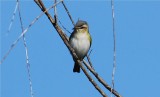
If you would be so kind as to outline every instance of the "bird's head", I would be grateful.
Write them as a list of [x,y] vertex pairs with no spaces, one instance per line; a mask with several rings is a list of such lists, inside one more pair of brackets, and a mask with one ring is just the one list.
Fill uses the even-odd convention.
[[76,24],[73,29],[76,30],[74,29],[79,30],[88,30],[88,25],[86,21],[78,20]]

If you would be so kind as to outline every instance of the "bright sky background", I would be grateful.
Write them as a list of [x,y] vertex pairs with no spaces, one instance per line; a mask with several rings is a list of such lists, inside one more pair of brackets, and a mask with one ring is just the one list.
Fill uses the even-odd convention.
[[[160,97],[159,91],[160,83],[160,42],[160,0],[135,0],[121,1],[115,0],[115,24],[117,43],[117,64],[115,76],[115,89],[124,97]],[[78,74],[72,72],[73,66],[73,61],[71,56],[64,44],[51,24],[44,14],[26,33],[27,46],[28,48],[30,67],[33,87],[34,97],[102,97],[99,93],[88,80],[82,71]],[[84,20],[88,22],[91,35],[93,40],[91,49],[93,49],[91,56],[90,55],[94,67],[98,73],[107,83],[111,85],[111,78],[113,62],[113,37],[112,26],[111,5],[110,1],[102,0],[85,0],[81,1],[79,0],[75,1],[67,1],[66,4],[75,22],[80,19]],[[1,97],[30,97],[30,91],[25,58],[25,51],[22,39],[19,42],[6,59],[1,66]],[[0,15],[0,27],[1,31],[0,43],[1,59],[7,51],[11,45],[17,38],[21,32],[20,24],[17,11],[10,34],[6,35],[14,9],[17,0],[1,0]],[[21,12],[24,26],[26,27],[42,12],[39,8],[32,0],[20,2]],[[58,16],[65,27],[71,32],[73,27],[62,5],[61,4],[57,6]],[[45,0],[45,5],[49,8],[53,4],[53,0],[49,1]],[[106,94],[110,96],[110,94],[107,89]],[[49,12],[53,14],[53,9]],[[99,84],[103,90],[103,86]],[[69,37],[70,34],[66,32]]]

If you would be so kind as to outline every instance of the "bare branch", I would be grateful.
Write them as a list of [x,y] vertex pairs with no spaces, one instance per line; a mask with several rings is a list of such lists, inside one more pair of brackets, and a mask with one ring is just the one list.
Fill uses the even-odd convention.
[[[69,16],[72,23],[74,26],[74,21],[72,19],[70,14],[69,13],[69,12],[66,7],[64,3],[64,1],[62,1],[63,6],[65,7],[67,14],[68,12],[68,16]],[[71,33],[68,29],[67,31],[67,27],[66,29],[58,18],[56,15],[56,17],[60,24],[62,28],[66,31],[71,34]],[[57,13],[56,12],[56,8],[55,11],[55,16]],[[56,0],[55,1],[56,3]]]
[[90,59],[90,57],[89,57],[92,51],[92,49],[89,54],[86,56],[89,63],[92,69],[94,70],[94,68]]
[[101,89],[91,77],[88,73],[87,71],[83,66],[79,60],[78,59],[78,64],[79,64],[84,73],[87,77],[89,80],[93,85],[100,93],[103,97],[108,97]]
[[112,89],[112,92],[115,96],[120,97],[122,97],[118,92],[113,89],[100,77],[97,72],[94,72],[96,71],[92,68],[91,67],[84,59],[83,62],[85,65],[91,72],[98,80],[103,86],[111,92]]
[[[56,6],[54,6],[54,12],[55,22],[57,23],[58,18],[57,15],[57,11]],[[54,0],[55,5],[56,4],[57,0]]]
[[70,34],[72,33],[65,27],[63,25],[60,20],[58,20],[60,25],[61,25],[62,28]]
[[[48,19],[52,21],[54,23],[55,23],[55,19],[53,19],[49,13],[48,14],[48,10],[47,12],[46,9],[43,3],[41,2],[43,1],[35,0],[34,0],[36,3],[41,9],[48,17]],[[46,11],[46,12],[45,13],[45,11]]]

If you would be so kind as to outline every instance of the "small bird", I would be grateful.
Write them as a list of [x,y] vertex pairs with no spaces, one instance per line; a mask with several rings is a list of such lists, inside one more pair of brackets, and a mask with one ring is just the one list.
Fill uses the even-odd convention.
[[[76,54],[81,61],[82,61],[87,54],[90,48],[92,43],[92,39],[89,32],[89,28],[87,23],[86,21],[78,20],[78,21],[74,27],[73,30],[74,30],[71,35],[69,39],[69,43],[74,50],[75,50]],[[80,68],[79,64],[75,62],[74,66],[73,71],[74,72],[80,73]]]

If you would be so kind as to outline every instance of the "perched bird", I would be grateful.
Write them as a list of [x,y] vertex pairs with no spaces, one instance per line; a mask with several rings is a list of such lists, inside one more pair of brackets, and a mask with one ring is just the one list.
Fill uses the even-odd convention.
[[[74,27],[73,30],[74,30],[71,35],[69,39],[69,42],[72,48],[75,50],[76,54],[81,61],[82,61],[87,54],[91,46],[92,40],[91,35],[90,37],[89,29],[88,25],[86,21],[78,20],[78,21]],[[73,72],[77,72],[78,73],[80,72],[80,68],[79,64],[75,62],[73,70]]]

